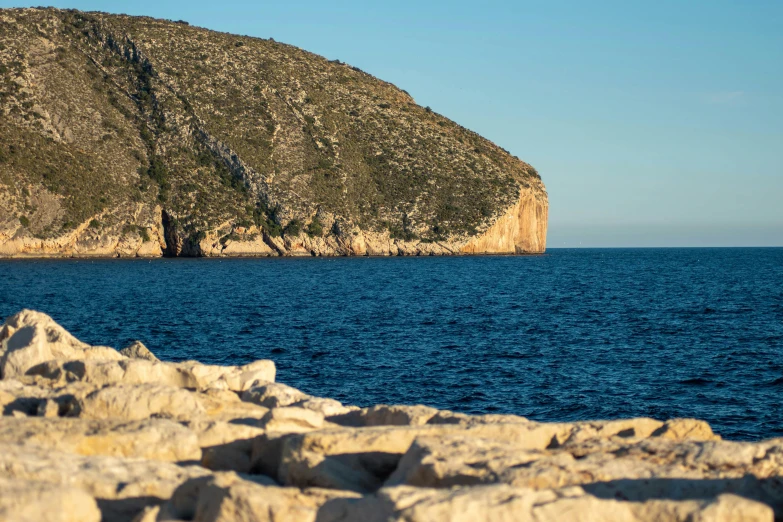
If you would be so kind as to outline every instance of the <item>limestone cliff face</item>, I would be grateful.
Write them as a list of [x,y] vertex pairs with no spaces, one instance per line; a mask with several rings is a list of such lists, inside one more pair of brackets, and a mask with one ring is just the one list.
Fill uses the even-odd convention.
[[199,246],[200,252],[206,256],[383,256],[410,255],[415,256],[428,255],[529,254],[544,253],[546,246],[548,203],[547,196],[542,184],[521,190],[518,201],[501,216],[483,233],[467,240],[431,242],[412,240],[392,239],[388,233],[368,232],[358,230],[353,234],[314,238],[303,235],[274,241],[261,235],[250,241],[236,240],[221,244],[217,237],[210,237],[203,240]]
[[546,248],[547,220],[548,216],[548,201],[544,192],[525,189],[521,191],[519,201],[500,218],[482,235],[469,241],[460,251],[464,253],[475,254],[504,253],[543,253]]
[[139,204],[134,217],[128,219],[133,223],[142,223],[130,225],[126,223],[112,226],[94,226],[102,215],[79,224],[72,230],[52,238],[32,237],[22,231],[23,227],[17,222],[0,229],[0,258],[5,257],[143,257],[148,258],[161,257],[165,252],[166,245],[161,218],[161,210],[159,206],[148,209]]
[[144,216],[139,216],[134,220],[144,222],[146,226],[135,225],[145,234],[142,238],[135,229],[130,233],[117,228],[97,230],[90,227],[90,221],[82,223],[74,230],[55,238],[45,239],[18,236],[15,232],[21,228],[0,230],[0,257],[145,257],[150,258],[166,256],[242,257],[293,256],[392,256],[510,254],[527,254],[544,253],[546,246],[548,200],[542,184],[520,190],[519,199],[481,234],[466,240],[432,242],[428,241],[395,239],[387,231],[379,232],[356,230],[323,237],[311,237],[303,233],[296,236],[272,237],[256,226],[249,229],[234,226],[229,222],[223,224],[223,230],[231,230],[228,240],[218,232],[210,232],[195,243],[187,237],[179,237],[158,205]]
[[547,193],[536,170],[507,151],[416,102],[405,91],[339,61],[332,61],[275,41],[214,32],[164,20],[53,9],[0,9],[0,256],[120,256],[425,255],[538,253],[546,248]]

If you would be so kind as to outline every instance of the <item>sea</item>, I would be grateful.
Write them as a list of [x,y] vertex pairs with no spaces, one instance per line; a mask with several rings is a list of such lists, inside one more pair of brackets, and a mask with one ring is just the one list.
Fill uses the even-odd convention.
[[783,436],[783,248],[688,249],[553,249],[535,256],[345,258],[21,260],[0,261],[0,316],[9,316],[23,308],[43,310],[84,342],[118,347],[139,339],[163,360],[239,365],[258,359],[274,359],[279,381],[314,395],[335,398],[348,405],[421,404],[472,414],[498,413],[517,414],[539,421],[567,421],[645,416],[660,419],[683,417],[705,419],[724,439],[753,440]]

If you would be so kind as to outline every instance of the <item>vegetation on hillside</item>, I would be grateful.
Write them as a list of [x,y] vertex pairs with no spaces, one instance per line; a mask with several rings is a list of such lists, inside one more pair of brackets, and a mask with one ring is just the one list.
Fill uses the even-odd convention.
[[54,237],[92,219],[102,226],[127,224],[137,205],[160,205],[182,233],[196,241],[206,232],[225,226],[257,227],[272,237],[303,234],[316,238],[333,232],[334,223],[389,233],[393,238],[433,241],[473,235],[484,230],[517,199],[521,187],[539,183],[534,169],[478,135],[419,105],[405,92],[354,67],[274,41],[220,33],[165,20],[51,9],[0,9],[0,192],[5,191],[12,208],[0,210],[0,220],[16,220],[37,237]]

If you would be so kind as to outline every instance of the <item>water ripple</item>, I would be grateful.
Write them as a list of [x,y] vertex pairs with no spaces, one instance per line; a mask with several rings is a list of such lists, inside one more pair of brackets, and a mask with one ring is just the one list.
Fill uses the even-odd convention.
[[87,343],[121,346],[139,338],[163,359],[242,364],[258,358],[271,358],[277,363],[279,380],[312,393],[360,405],[383,403],[422,403],[469,413],[516,413],[542,422],[638,416],[704,418],[725,438],[754,439],[783,435],[779,395],[783,385],[783,249],[642,249],[638,250],[556,250],[538,257],[394,258],[122,261],[118,260],[0,261],[0,314],[7,316],[24,307],[44,310]]

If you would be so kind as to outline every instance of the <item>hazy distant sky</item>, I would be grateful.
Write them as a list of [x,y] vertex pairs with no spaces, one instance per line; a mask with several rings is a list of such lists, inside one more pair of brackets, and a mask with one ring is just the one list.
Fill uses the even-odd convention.
[[[273,38],[334,59],[340,59],[409,91],[416,101],[485,136],[537,167],[547,185],[550,199],[549,246],[712,246],[783,245],[783,0],[534,1],[464,0],[329,1],[167,0],[102,1],[72,0],[55,6],[178,19],[216,30]],[[24,5],[0,0],[0,7]]]

